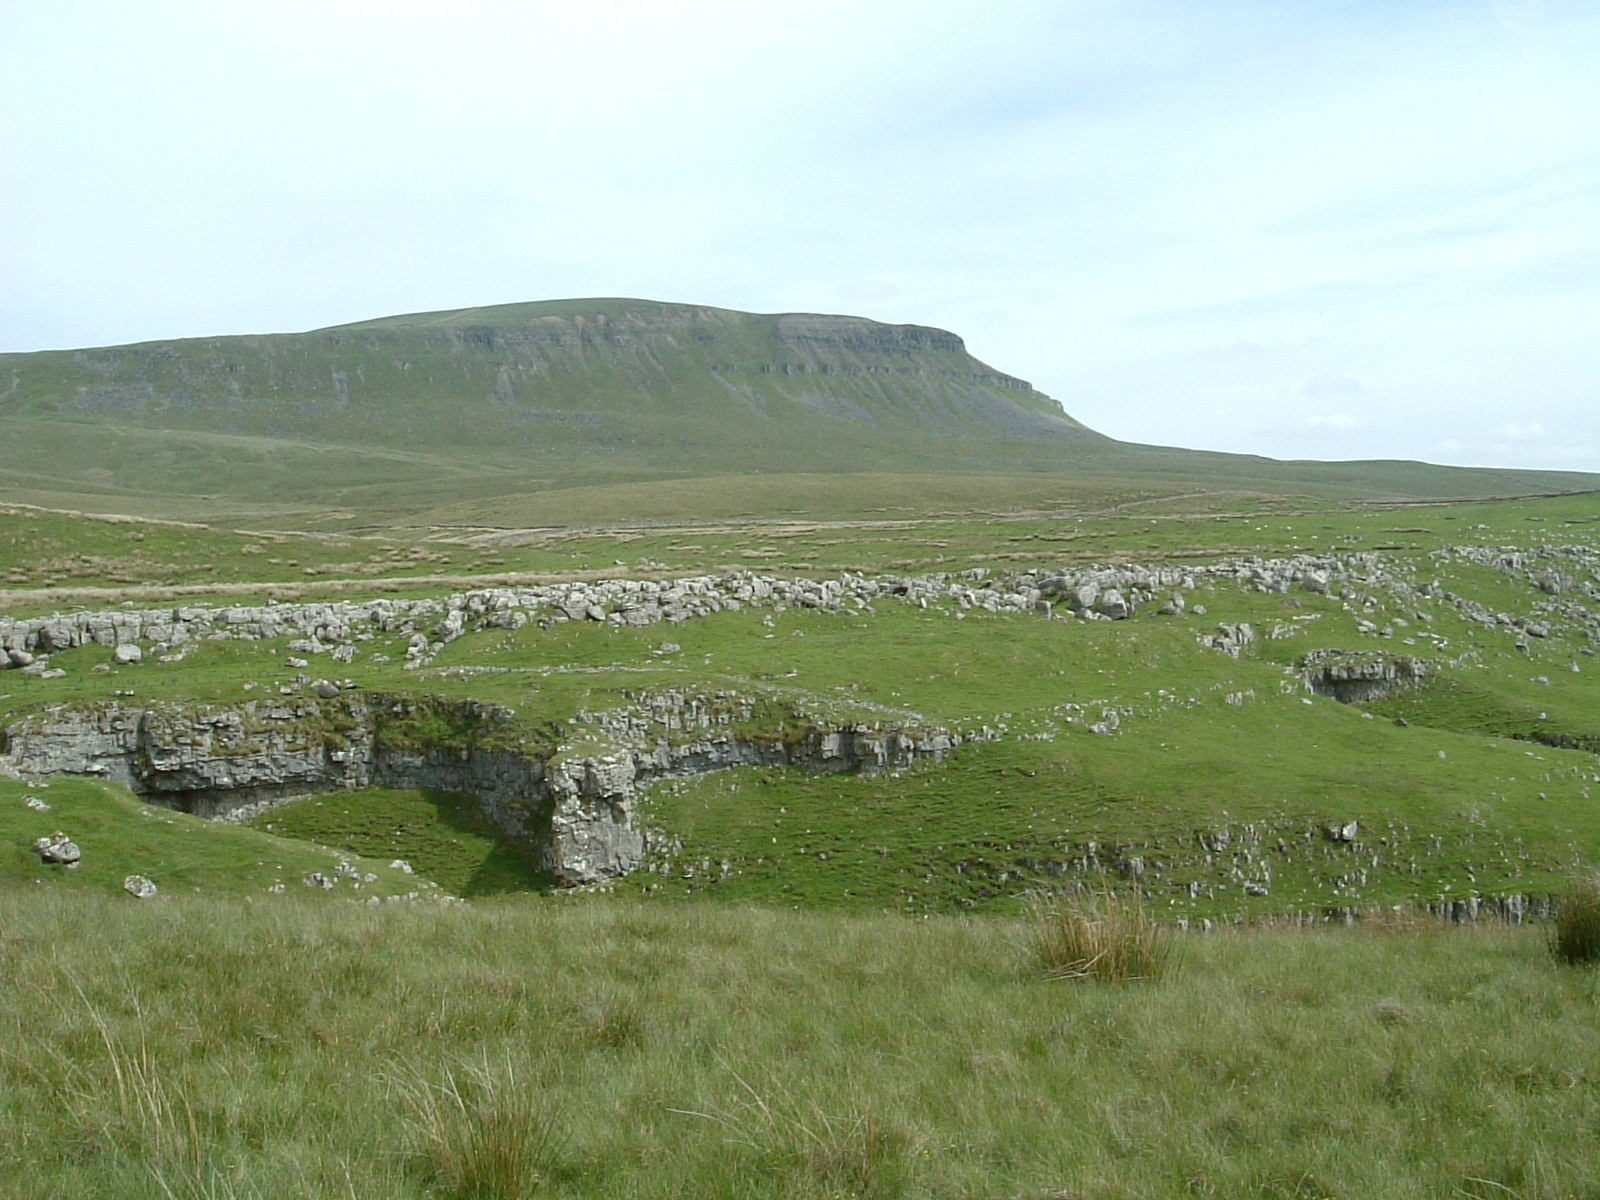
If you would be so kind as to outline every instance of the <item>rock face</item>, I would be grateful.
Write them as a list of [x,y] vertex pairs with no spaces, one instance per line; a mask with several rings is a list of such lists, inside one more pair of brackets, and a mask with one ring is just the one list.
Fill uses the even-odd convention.
[[[563,885],[596,883],[631,872],[640,862],[645,844],[634,820],[639,791],[660,779],[695,775],[738,765],[791,765],[814,771],[878,771],[945,756],[962,738],[944,729],[865,724],[807,723],[780,736],[735,735],[725,706],[701,704],[695,697],[668,696],[636,710],[592,716],[582,727],[582,744],[542,747],[509,732],[512,713],[495,705],[355,693],[332,698],[256,701],[233,706],[127,705],[113,703],[78,709],[60,708],[6,730],[8,751],[18,767],[31,775],[93,775],[121,784],[151,802],[212,818],[242,819],[287,798],[373,785],[471,793],[507,835],[534,841],[546,869]],[[408,733],[408,722],[423,715],[479,731],[440,743],[420,744]]]
[[1363,652],[1351,653],[1338,650],[1322,650],[1306,655],[1301,661],[1305,682],[1314,693],[1332,697],[1343,703],[1367,702],[1422,683],[1427,677],[1427,663],[1414,657]]
[[1220,623],[1213,634],[1201,635],[1200,639],[1202,643],[1236,658],[1240,657],[1244,649],[1255,642],[1256,636],[1253,626],[1248,623]]

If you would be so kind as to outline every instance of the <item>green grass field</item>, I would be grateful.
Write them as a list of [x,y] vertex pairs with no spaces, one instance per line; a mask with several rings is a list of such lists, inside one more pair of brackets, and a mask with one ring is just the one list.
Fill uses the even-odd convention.
[[[159,894],[204,894],[267,900],[305,889],[304,877],[315,872],[331,876],[343,860],[354,870],[339,880],[338,895],[358,899],[391,897],[419,891],[419,879],[390,867],[394,855],[375,854],[368,858],[311,840],[285,838],[215,822],[135,800],[122,788],[88,779],[63,778],[23,781],[0,777],[0,810],[7,836],[0,876],[16,886],[112,895],[120,892],[124,877],[137,874],[154,880]],[[66,830],[84,854],[75,868],[43,864],[31,848],[35,840]],[[40,810],[25,803],[29,796],[48,807]]]
[[7,1196],[232,1197],[835,1197],[1328,1198],[1594,1198],[1600,1175],[1600,1028],[1594,971],[1557,966],[1539,930],[1252,932],[1184,937],[1170,971],[1157,982],[1104,985],[1045,978],[1024,921],[786,913],[768,908],[517,899],[446,908],[287,902],[273,906],[195,895],[147,902],[9,882],[1,886],[0,1148]]

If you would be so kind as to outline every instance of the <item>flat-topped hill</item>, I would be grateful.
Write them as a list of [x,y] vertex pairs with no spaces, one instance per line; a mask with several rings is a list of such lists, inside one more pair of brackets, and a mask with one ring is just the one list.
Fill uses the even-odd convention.
[[[600,520],[811,510],[820,499],[835,517],[930,498],[957,478],[979,507],[1039,508],[1223,489],[1365,497],[1485,496],[1595,488],[1600,478],[1575,473],[1471,471],[1409,463],[1314,464],[1132,445],[1095,434],[1030,384],[974,359],[956,333],[826,313],[753,314],[712,307],[627,299],[587,299],[517,304],[388,317],[303,333],[182,339],[113,347],[0,355],[0,498],[58,507],[220,520],[271,517],[280,525],[338,525],[404,518],[437,524],[580,524]],[[826,475],[820,488],[796,479]]]
[[594,300],[522,304],[393,317],[298,334],[187,339],[107,348],[0,356],[0,368],[13,379],[5,414],[436,451],[447,445],[490,446],[503,455],[541,455],[552,442],[598,449],[618,446],[699,447],[737,430],[755,443],[862,426],[893,437],[910,425],[923,437],[1019,436],[1082,437],[1087,431],[1031,386],[972,359],[959,337],[942,330],[820,314],[755,315],[714,308],[631,300]]

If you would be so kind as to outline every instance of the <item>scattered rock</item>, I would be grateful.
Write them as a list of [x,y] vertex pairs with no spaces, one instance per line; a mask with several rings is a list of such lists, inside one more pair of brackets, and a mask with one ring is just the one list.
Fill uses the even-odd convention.
[[125,877],[122,883],[123,889],[131,895],[140,900],[152,898],[157,895],[157,887],[149,878],[142,875],[135,874]]
[[130,643],[120,643],[113,650],[113,663],[118,666],[126,666],[138,664],[142,661],[142,651],[138,645]]
[[1329,840],[1346,843],[1354,841],[1359,831],[1359,824],[1356,820],[1343,823],[1332,823],[1326,826],[1324,831]]
[[[1216,626],[1216,633],[1209,635],[1200,635],[1202,643],[1237,658],[1245,647],[1255,642],[1256,634],[1252,624],[1242,623],[1221,623]],[[1200,612],[1198,606],[1195,611]]]
[[1065,595],[1066,604],[1074,613],[1092,609],[1098,600],[1099,594],[1099,587],[1093,583],[1083,583],[1068,590]]
[[36,839],[32,847],[45,864],[58,864],[73,867],[81,860],[81,848],[63,832],[57,831],[51,835]]
[[1096,613],[1114,620],[1125,619],[1133,614],[1134,606],[1118,588],[1110,588],[1101,593],[1093,608]]
[[1308,572],[1302,577],[1301,584],[1302,589],[1309,592],[1320,594],[1326,594],[1329,589],[1329,576],[1327,572],[1320,570],[1313,570]]

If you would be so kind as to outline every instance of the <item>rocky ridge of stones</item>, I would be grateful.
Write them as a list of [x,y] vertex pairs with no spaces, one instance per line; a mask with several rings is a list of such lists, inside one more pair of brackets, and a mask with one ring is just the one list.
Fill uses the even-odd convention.
[[407,634],[406,667],[425,666],[443,646],[470,631],[587,621],[628,627],[672,623],[744,608],[870,611],[877,602],[894,601],[951,612],[1035,613],[1050,617],[1121,620],[1150,605],[1167,617],[1205,613],[1185,597],[1199,588],[1230,584],[1273,594],[1299,589],[1362,601],[1381,590],[1402,601],[1424,597],[1442,599],[1479,624],[1506,626],[1522,637],[1547,635],[1553,625],[1575,624],[1600,643],[1600,619],[1579,597],[1600,598],[1600,552],[1581,545],[1533,550],[1461,546],[1434,553],[1437,559],[1479,563],[1530,581],[1544,597],[1530,614],[1495,613],[1432,582],[1412,583],[1413,568],[1399,566],[1373,550],[1282,558],[1243,557],[1187,566],[1104,566],[991,574],[985,567],[943,574],[869,576],[847,572],[827,580],[741,572],[660,580],[623,579],[470,590],[439,598],[206,606],[86,611],[28,618],[0,618],[0,665],[41,673],[51,652],[94,644],[113,646],[119,663],[139,662],[144,643],[165,662],[197,640],[288,638],[291,654],[327,654],[342,664],[354,660],[360,643],[381,635]]

